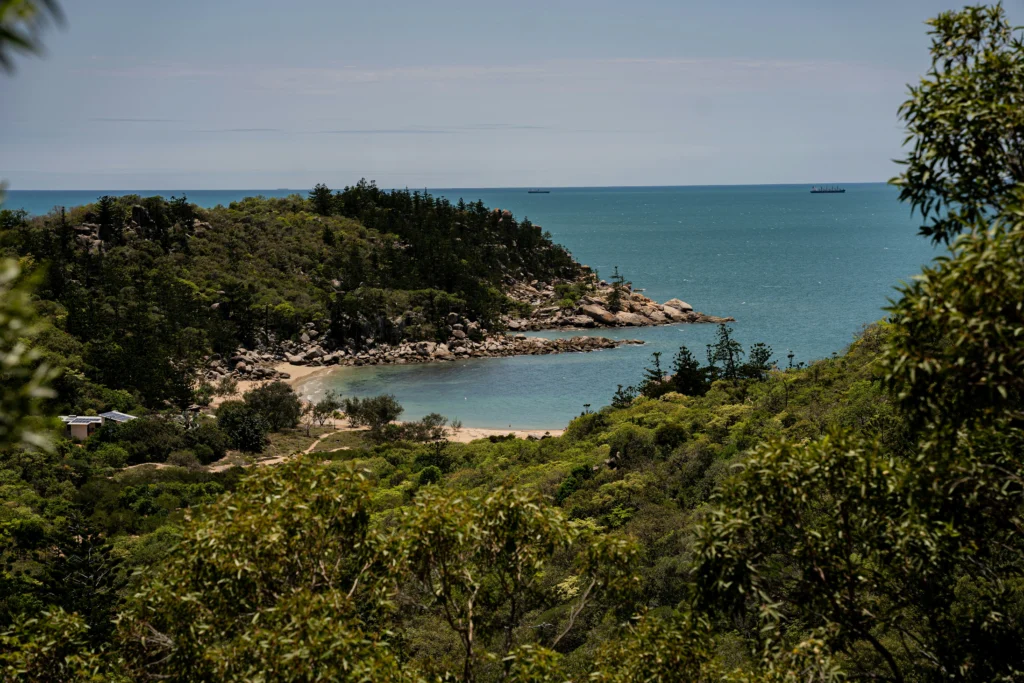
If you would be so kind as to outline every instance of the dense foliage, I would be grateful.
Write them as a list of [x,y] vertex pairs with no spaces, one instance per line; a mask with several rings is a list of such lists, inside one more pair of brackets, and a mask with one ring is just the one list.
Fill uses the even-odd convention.
[[508,280],[575,276],[579,266],[538,227],[478,203],[456,204],[418,192],[381,190],[364,181],[332,195],[327,216],[316,213],[317,191],[309,201],[297,196],[281,199],[252,198],[204,211],[183,198],[103,197],[95,204],[30,219],[21,212],[0,211],[0,254],[20,258],[27,271],[43,265],[39,307],[55,324],[37,343],[52,365],[64,368],[54,412],[83,413],[87,411],[173,405],[183,409],[196,399],[196,372],[205,356],[299,337],[308,322],[318,324],[334,344],[360,347],[375,341],[395,342],[404,339],[447,339],[444,320],[452,312],[479,322],[485,329],[497,325],[499,316],[518,305],[502,293]]
[[1014,203],[1015,188],[1024,180],[1024,42],[1011,29],[1001,5],[968,7],[961,11],[946,11],[930,21],[932,39],[932,69],[920,83],[910,88],[910,97],[900,108],[908,129],[907,141],[913,143],[909,155],[900,162],[907,167],[895,182],[901,188],[901,199],[909,202],[927,221],[920,232],[936,241],[950,242],[960,231],[982,225],[985,219]]
[[[724,326],[703,367],[682,348],[668,377],[656,354],[637,391],[619,390],[611,406],[578,416],[559,438],[523,440],[501,437],[455,445],[440,415],[408,427],[393,424],[401,409],[390,396],[349,403],[349,410],[372,431],[330,433],[281,464],[251,469],[120,468],[202,428],[207,449],[218,439],[237,439],[234,418],[293,425],[292,401],[280,387],[220,407],[219,426],[149,418],[98,432],[82,447],[59,441],[51,452],[5,442],[0,450],[0,560],[0,669],[8,680],[102,680],[651,681],[1015,681],[1024,676],[1024,386],[1024,211],[1019,188],[993,202],[990,187],[954,173],[956,192],[988,207],[978,215],[954,214],[941,234],[957,237],[950,252],[902,289],[888,320],[865,329],[844,354],[800,368],[773,369],[771,349],[756,344],[745,352]],[[990,55],[984,37],[1009,34],[1001,12],[973,8],[937,19],[936,69],[945,72],[946,49],[957,47],[965,85],[987,87]],[[357,213],[368,224],[391,219],[371,187],[336,194],[318,186],[309,201],[316,216]],[[946,116],[944,97],[961,97],[958,88],[927,101],[914,117]],[[942,155],[944,142],[917,130],[915,155]],[[19,364],[4,392],[19,391],[26,376]],[[908,175],[902,182],[928,193],[927,181]],[[0,301],[20,321],[33,314]],[[104,218],[111,241],[125,235]]]
[[[497,438],[464,445],[445,441],[441,417],[397,432],[398,441],[363,441],[347,451],[326,450],[247,475],[240,491],[226,475],[170,469],[157,472],[117,475],[110,485],[88,479],[77,485],[99,503],[93,515],[127,567],[153,566],[140,602],[121,603],[119,610],[130,617],[112,639],[124,660],[117,672],[135,677],[145,671],[183,680],[242,679],[257,668],[307,681],[305,669],[285,667],[295,651],[271,645],[272,634],[286,632],[321,666],[339,666],[332,654],[343,650],[357,673],[364,666],[381,667],[378,680],[427,677],[447,670],[482,680],[557,671],[573,679],[598,670],[605,680],[630,680],[641,670],[664,671],[655,647],[670,655],[665,664],[711,680],[725,674],[766,678],[789,655],[773,648],[749,650],[736,636],[716,634],[709,619],[681,610],[691,599],[690,569],[697,535],[694,525],[733,466],[757,443],[774,438],[814,439],[834,428],[872,425],[865,432],[898,449],[905,443],[895,408],[873,366],[891,330],[872,327],[846,356],[762,380],[719,381],[702,397],[665,393],[660,399],[637,398],[627,409],[606,409],[577,418],[562,438],[531,441]],[[187,541],[169,562],[148,564],[183,511],[217,500],[184,529]],[[232,587],[253,599],[202,586],[220,586],[242,566],[256,573]],[[831,664],[812,659],[821,638],[800,645],[806,666],[826,671]],[[147,515],[123,531],[111,523],[132,513]],[[322,577],[303,568],[322,564],[346,573]],[[513,552],[500,534],[519,533],[524,549]],[[184,594],[192,596],[179,611],[160,608]],[[125,545],[119,533],[154,532]],[[630,617],[642,607],[651,614],[635,624]],[[444,583],[437,583],[439,561],[449,573]],[[377,553],[371,556],[334,557],[338,553]],[[354,593],[352,578],[365,568]]]

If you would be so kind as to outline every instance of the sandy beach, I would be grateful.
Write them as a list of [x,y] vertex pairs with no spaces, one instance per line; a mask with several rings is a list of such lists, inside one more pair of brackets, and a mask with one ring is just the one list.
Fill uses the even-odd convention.
[[[511,433],[518,438],[525,439],[529,437],[540,438],[546,435],[554,437],[563,435],[564,428],[542,429],[517,429],[514,425],[509,428],[502,429],[471,427],[463,427],[457,433],[450,436],[451,441],[459,443],[468,443],[474,440],[488,438],[492,436],[505,436]],[[285,381],[295,390],[299,392],[302,384],[310,379],[315,375],[328,373],[335,369],[334,367],[322,367],[302,366],[284,362],[273,367],[277,371],[289,374],[289,379]],[[246,392],[255,387],[266,382],[266,380],[258,381],[244,380],[238,382],[238,389],[235,395],[216,398],[210,406],[214,408],[225,400],[238,399]]]
[[[284,381],[297,391],[301,383],[317,373],[328,372],[332,368],[295,365],[284,361],[274,366],[275,371],[289,374],[289,379]],[[237,390],[235,394],[215,397],[209,406],[215,408],[225,401],[241,399],[242,395],[255,387],[273,380],[239,380],[237,384]]]
[[[289,379],[285,381],[295,390],[299,385],[313,375],[319,373],[325,373],[330,371],[331,367],[325,367],[303,366],[284,362],[274,366],[275,371],[289,374]],[[264,381],[239,381],[239,393],[241,394]]]
[[459,432],[449,437],[451,441],[459,443],[468,443],[475,440],[487,438],[491,436],[503,436],[512,434],[518,438],[525,439],[529,437],[541,438],[546,435],[553,437],[561,436],[565,429],[537,430],[499,429],[464,427],[457,431]]

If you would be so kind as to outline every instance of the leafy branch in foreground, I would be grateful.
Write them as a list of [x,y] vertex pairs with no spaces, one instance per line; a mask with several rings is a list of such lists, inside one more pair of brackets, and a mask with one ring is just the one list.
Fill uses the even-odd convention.
[[51,21],[60,24],[64,22],[64,15],[56,0],[0,0],[0,67],[9,72],[14,71],[13,50],[28,53],[39,53],[42,49],[39,37],[41,32]]
[[48,385],[57,373],[40,359],[41,354],[33,346],[33,339],[44,329],[32,304],[30,294],[31,280],[19,283],[20,269],[15,260],[0,260],[0,448],[29,446],[46,448],[50,444],[41,429],[43,425],[40,418],[42,401],[55,395]]
[[1024,181],[1024,42],[1013,32],[1001,5],[967,7],[960,11],[945,11],[930,21],[932,68],[919,84],[910,87],[909,98],[899,109],[909,131],[905,143],[913,143],[908,156],[899,162],[906,168],[892,182],[900,188],[900,196],[927,221],[920,232],[936,242],[951,242],[963,229],[968,229],[1012,203],[1015,185]]

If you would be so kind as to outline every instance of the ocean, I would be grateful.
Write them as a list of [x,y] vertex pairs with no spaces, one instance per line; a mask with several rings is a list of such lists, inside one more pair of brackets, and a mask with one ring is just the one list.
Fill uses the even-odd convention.
[[[580,260],[608,278],[616,267],[634,286],[660,302],[677,296],[704,313],[735,317],[734,335],[745,347],[760,341],[771,346],[780,365],[791,350],[797,362],[807,362],[841,352],[864,326],[881,318],[897,284],[913,277],[939,251],[917,233],[918,224],[907,206],[898,203],[896,190],[884,184],[854,184],[843,194],[811,194],[807,185],[620,188],[551,188],[550,194],[528,194],[525,189],[438,189],[430,191],[453,200],[482,201],[538,223]],[[647,344],[585,354],[469,360],[439,364],[338,369],[302,385],[305,396],[335,389],[346,395],[395,394],[406,409],[403,418],[412,419],[436,411],[475,427],[561,428],[589,404],[592,410],[609,403],[618,384],[635,384],[653,351],[662,351],[665,365],[684,343],[701,359],[716,330],[712,325],[679,325],[596,332],[608,336],[645,340]],[[42,214],[56,205],[76,205],[113,192],[10,192],[4,206]],[[285,196],[292,190],[256,191],[185,191],[190,200],[204,207],[225,203],[250,195]],[[139,192],[139,194],[181,195],[177,192]]]

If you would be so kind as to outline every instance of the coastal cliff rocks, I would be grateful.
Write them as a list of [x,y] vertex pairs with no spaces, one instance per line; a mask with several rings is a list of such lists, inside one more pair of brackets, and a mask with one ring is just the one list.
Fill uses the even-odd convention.
[[423,341],[390,345],[382,344],[363,350],[348,348],[329,351],[319,346],[303,347],[293,342],[283,342],[279,352],[254,351],[241,348],[228,358],[213,356],[209,359],[204,377],[206,381],[215,382],[228,375],[241,379],[263,381],[287,378],[287,373],[276,371],[275,366],[283,362],[316,367],[325,367],[337,365],[354,366],[455,361],[459,359],[581,352],[609,349],[628,344],[644,344],[639,340],[615,340],[602,337],[576,337],[552,339],[519,335],[488,336],[476,342],[470,339],[453,339],[446,343]]
[[614,315],[615,324],[623,326],[640,326],[652,324],[651,320],[638,314],[624,311],[620,311]]
[[614,305],[616,287],[603,281],[597,282],[586,268],[583,276],[576,280],[541,283],[535,280],[529,283],[512,281],[506,282],[508,297],[530,308],[529,316],[513,317],[506,316],[502,321],[512,332],[551,329],[608,327],[634,327],[686,323],[710,323],[715,324],[735,321],[730,317],[719,317],[695,311],[691,305],[677,298],[661,304],[632,289],[630,284],[624,283],[618,289],[618,306]]
[[689,304],[678,299],[678,298],[674,298],[664,303],[664,307],[670,307],[681,312],[687,313],[693,311],[693,307]]
[[[580,307],[580,312],[594,322],[600,323],[606,325],[613,325],[617,324],[616,316],[612,313],[596,303],[592,303]],[[570,320],[575,321],[578,316],[573,315]]]
[[[338,337],[324,333],[326,323],[306,323],[296,339],[268,344],[269,350],[256,351],[240,349],[226,359],[210,358],[204,379],[214,382],[227,375],[250,380],[270,380],[284,377],[275,368],[283,362],[316,367],[447,362],[469,358],[499,357],[593,351],[642,342],[583,336],[554,339],[527,336],[522,332],[550,329],[637,327],[681,323],[724,323],[734,319],[706,315],[694,310],[691,305],[677,298],[661,304],[632,289],[628,282],[614,287],[584,271],[584,275],[576,280],[561,280],[545,283],[534,280],[527,282],[505,279],[506,294],[530,315],[504,316],[500,321],[509,333],[494,333],[456,312],[449,313],[436,324],[445,342],[418,340],[405,328],[402,334],[383,335],[364,326],[352,327],[353,338],[341,346],[332,341]],[[422,323],[411,309],[396,319],[397,323]]]

